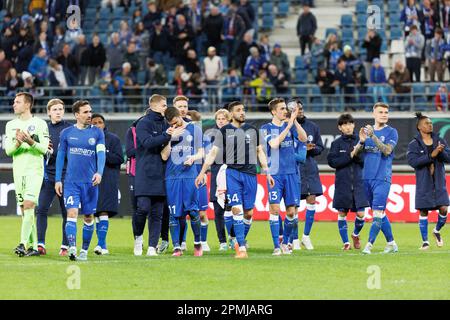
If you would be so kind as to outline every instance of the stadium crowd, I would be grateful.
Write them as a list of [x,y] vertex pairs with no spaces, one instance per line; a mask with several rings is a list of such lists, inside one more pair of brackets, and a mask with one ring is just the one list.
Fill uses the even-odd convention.
[[[447,43],[450,12],[450,0],[438,1],[423,0],[420,4],[413,0],[407,0],[401,14],[401,20],[404,26],[406,65],[398,61],[389,76],[380,64],[380,53],[383,40],[375,29],[369,29],[362,45],[367,54],[359,56],[352,46],[341,41],[338,34],[330,33],[324,41],[316,37],[317,19],[309,9],[313,1],[304,1],[296,28],[301,50],[300,64],[292,68],[280,44],[272,41],[267,34],[259,32],[257,37],[255,28],[258,24],[258,14],[249,0],[196,1],[173,1],[109,0],[97,1],[102,10],[89,11],[89,0],[45,1],[41,0],[19,1],[2,0],[0,6],[5,12],[1,26],[0,47],[0,86],[5,88],[0,94],[12,97],[19,91],[28,91],[36,97],[48,95],[41,87],[56,87],[55,96],[74,96],[73,86],[90,86],[92,96],[110,97],[99,101],[103,112],[127,111],[127,104],[141,104],[141,85],[147,88],[164,87],[157,91],[163,94],[186,94],[199,107],[220,102],[226,103],[242,96],[247,105],[264,105],[276,96],[290,97],[294,84],[316,83],[326,102],[325,106],[333,105],[337,112],[345,109],[363,110],[370,106],[369,100],[388,102],[389,85],[397,95],[395,102],[400,110],[410,108],[407,104],[411,87],[408,83],[421,80],[421,67],[426,66],[430,81],[443,81],[445,68],[450,58],[450,48]],[[123,6],[124,16],[113,24],[113,33],[106,33],[112,20],[103,25],[100,11],[106,9],[110,16]],[[448,110],[448,93],[443,87],[436,91],[435,102],[437,110]],[[82,20],[72,19],[66,12],[70,4],[81,6]],[[157,92],[149,90],[146,95]]]

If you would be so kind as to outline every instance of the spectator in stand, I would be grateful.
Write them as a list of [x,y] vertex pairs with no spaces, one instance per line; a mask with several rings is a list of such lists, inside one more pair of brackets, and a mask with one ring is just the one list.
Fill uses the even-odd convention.
[[175,28],[176,22],[177,10],[176,6],[172,5],[174,6],[170,6],[166,13],[165,28],[167,28],[168,31],[171,36],[173,36]]
[[420,24],[421,32],[424,35],[426,43],[434,37],[435,29],[440,23],[439,10],[435,11],[431,6],[430,0],[423,0],[422,4],[420,9],[421,13],[419,16],[419,20]]
[[8,60],[6,58],[5,51],[1,49],[0,50],[0,87],[4,87],[6,83],[6,76],[9,72],[12,67],[13,67],[12,63]]
[[[204,75],[207,86],[217,86],[220,82],[222,74],[224,69],[223,64],[221,57],[217,55],[216,47],[209,47],[207,51],[207,57],[204,58],[203,65]],[[207,94],[210,99],[210,103],[214,105],[218,103],[217,98],[217,94],[218,90],[217,88],[207,89]]]
[[370,73],[370,83],[373,90],[373,97],[374,103],[381,101],[386,104],[388,103],[385,87],[386,82],[386,75],[383,67],[381,66],[379,58],[373,58],[372,65]]
[[205,3],[199,4],[197,0],[191,0],[190,5],[186,11],[185,17],[186,17],[190,26],[191,26],[194,33],[194,36],[192,40],[192,45],[196,52],[203,52],[202,47],[203,36],[202,29],[203,19],[203,15],[206,10]]
[[223,16],[227,16],[230,8],[231,2],[231,0],[222,0],[221,3],[218,8],[219,8],[219,10],[222,15]]
[[405,66],[401,61],[396,61],[394,69],[389,76],[388,81],[390,85],[394,87],[394,90],[396,94],[396,99],[398,106],[398,110],[401,111],[409,110],[410,104],[411,103],[410,98],[411,87],[404,84],[410,82],[410,74],[408,70]]
[[[144,18],[142,16],[142,11],[140,7],[138,7],[133,11],[132,18],[132,28],[135,28],[136,25],[141,22],[144,22]],[[146,30],[150,32],[153,30]],[[144,27],[145,29],[145,25],[144,23]]]
[[187,73],[196,74],[200,74],[201,70],[200,65],[200,61],[199,61],[195,50],[190,48],[187,52],[185,60],[183,64]]
[[253,37],[251,33],[247,32],[244,35],[243,40],[240,44],[237,50],[236,55],[237,66],[241,71],[242,75],[244,72],[245,67],[247,60],[247,59],[250,55],[250,48],[254,47],[258,47],[257,43],[253,40]]
[[[4,9],[14,17],[19,17],[23,15],[24,13],[24,6],[25,0],[17,0],[11,1],[3,1],[3,9]],[[1,4],[0,6],[1,8]]]
[[346,62],[346,66],[351,69],[353,73],[356,72],[362,68],[361,62],[358,57],[354,54],[353,55],[352,47],[349,45],[345,45],[344,48],[344,54],[340,57]]
[[72,19],[68,22],[70,23],[70,27],[66,30],[65,37],[65,42],[69,44],[72,49],[75,47],[78,42],[79,36],[83,34],[83,30],[82,29],[79,25],[77,19]]
[[185,94],[189,99],[191,103],[195,105],[201,103],[203,95],[203,91],[204,85],[201,80],[201,75],[197,73],[198,74],[193,74],[191,78],[187,81],[186,85]]
[[[323,67],[320,67],[316,77],[316,82],[320,89],[320,92],[323,96],[322,97],[324,101],[324,105],[328,107],[324,110],[329,112],[334,111],[332,106],[338,106],[338,105],[334,96],[336,92],[336,88],[339,84],[338,80],[336,80],[334,73],[330,71]],[[337,112],[337,107],[336,110]]]
[[163,64],[166,70],[170,70],[170,58],[171,42],[171,38],[169,33],[167,29],[162,24],[160,20],[156,20],[154,24],[154,30],[150,36],[149,42],[150,44],[150,57],[155,60],[156,64]]
[[437,111],[447,112],[449,109],[450,94],[445,83],[442,83],[439,87],[435,95],[435,106]]
[[14,97],[19,90],[21,88],[24,86],[24,82],[23,82],[22,78],[20,78],[15,68],[11,68],[7,74],[6,75],[6,95],[10,97]]
[[314,36],[317,29],[317,22],[316,18],[310,10],[309,5],[305,4],[303,6],[303,11],[300,15],[298,19],[297,26],[296,31],[297,29],[297,35],[299,39],[301,51],[301,55],[304,55],[306,47],[307,46],[309,51],[311,50],[312,40]]
[[367,52],[366,56],[366,60],[364,64],[366,75],[369,75],[371,70],[372,64],[373,59],[378,58],[380,58],[380,53],[381,49],[382,41],[381,37],[376,33],[376,29],[368,29],[366,36],[362,45],[363,48],[366,48]]
[[[227,16],[224,20],[223,37],[225,43],[225,47],[227,50],[226,55],[227,53],[228,64],[233,67],[237,67],[239,62],[242,64],[242,60],[236,61],[236,56],[238,53],[238,47],[240,47],[241,42],[246,42],[244,34],[246,29],[245,28],[245,23],[242,18],[238,15],[235,10],[230,9]],[[253,41],[251,33],[250,33],[250,37]],[[244,41],[241,40],[244,38]]]
[[245,11],[246,12],[249,19],[250,25],[249,29],[247,30],[252,30],[254,34],[254,28],[253,28],[256,17],[255,11],[251,3],[247,0],[240,0],[240,5],[238,10],[238,14],[240,14],[244,12]]
[[133,36],[132,32],[130,28],[127,20],[122,20],[120,23],[120,28],[119,33],[120,41],[124,46],[128,45]]
[[16,45],[16,39],[14,35],[13,30],[9,27],[7,27],[4,32],[1,38],[0,37],[0,42],[2,50],[4,50],[6,57],[8,60],[13,61],[16,55],[15,52],[14,48]]
[[428,43],[426,47],[426,57],[428,65],[429,76],[431,82],[435,82],[435,75],[437,74],[438,81],[441,82],[443,81],[445,69],[445,61],[444,57],[446,50],[446,44],[443,38],[443,33],[442,29],[438,28],[437,27],[434,38],[430,41]]
[[261,55],[262,57],[263,55],[266,60],[266,61],[270,61],[271,47],[269,41],[269,36],[265,34],[263,34],[262,36],[261,34],[259,45],[258,43],[258,48]]
[[281,71],[289,80],[291,75],[290,63],[286,53],[283,52],[280,44],[276,43],[274,46],[273,50],[270,57],[270,63],[276,65],[277,69]]
[[216,48],[218,55],[222,54],[222,47],[223,37],[222,32],[224,24],[224,17],[220,13],[219,8],[215,6],[211,7],[210,15],[206,17],[203,21],[203,29],[206,35],[207,40],[206,45],[207,48],[212,47]]
[[86,59],[88,67],[87,74],[88,72],[88,85],[91,86],[96,82],[97,78],[99,78],[101,71],[106,61],[106,52],[103,45],[100,41],[99,35],[95,34],[92,39],[92,42],[84,53],[86,55]]
[[241,18],[244,23],[245,27],[244,28],[244,32],[249,32],[252,34],[252,38],[254,34],[254,30],[252,24],[252,23],[249,17],[246,9],[241,7],[236,3],[232,2],[230,6],[229,14],[235,14]]
[[289,94],[289,81],[285,74],[277,68],[277,66],[271,63],[268,67],[268,77],[270,82],[275,89],[277,95],[283,97],[287,99]]
[[32,76],[32,74],[27,71],[23,71],[25,72],[22,72],[22,79],[24,83],[23,90],[20,90],[26,92],[27,92],[33,95],[33,97],[40,97],[44,95],[44,93],[42,89],[37,88],[40,84],[36,78]]
[[176,59],[178,64],[182,64],[187,54],[188,49],[193,48],[192,43],[195,36],[194,30],[187,23],[185,16],[181,14],[177,15],[176,24],[174,30],[174,36],[175,40],[174,47],[174,55]]
[[130,63],[131,67],[131,74],[132,72],[134,78],[137,79],[138,73],[140,69],[140,61],[138,53],[136,51],[136,43],[132,41],[130,41],[127,47],[127,52],[124,54],[123,61]]
[[337,41],[330,43],[329,49],[325,49],[324,54],[327,64],[327,69],[331,71],[333,71],[336,69],[339,58],[343,55],[343,53],[338,46],[338,42]]
[[34,50],[35,53],[39,51],[41,48],[45,50],[46,50],[46,52],[50,54],[51,53],[51,49],[47,40],[47,35],[45,32],[41,32],[39,35],[38,39],[35,43]]
[[322,40],[316,37],[314,37],[312,45],[308,64],[311,64],[313,59],[317,62],[317,66],[320,68],[321,67],[325,67],[325,62],[324,51],[325,49],[324,44]]
[[[259,74],[260,69],[266,69],[267,67],[267,62],[264,56],[261,56],[257,47],[253,47],[251,48],[250,49],[250,55],[247,59],[247,61],[244,70],[244,76],[250,79],[255,79]],[[267,79],[267,75],[266,73],[266,77]]]
[[111,35],[111,39],[110,43],[106,49],[106,56],[109,63],[109,70],[112,75],[116,73],[117,71],[121,70],[124,60],[125,46],[120,42],[120,38],[119,33],[115,32]]
[[136,49],[138,53],[140,65],[141,66],[140,70],[144,70],[146,62],[150,52],[150,47],[149,40],[150,36],[149,32],[145,29],[143,22],[139,22],[135,27],[135,31],[132,39],[136,44]]
[[80,35],[78,38],[78,42],[75,46],[73,50],[73,54],[77,63],[79,67],[80,72],[78,76],[78,84],[80,85],[84,85],[86,79],[88,68],[89,61],[88,57],[86,53],[88,46],[87,44],[85,35]]
[[66,71],[70,74],[71,79],[73,79],[73,85],[77,85],[78,83],[79,67],[75,58],[74,55],[71,54],[70,49],[70,45],[68,44],[64,44],[63,48],[61,53],[56,60],[57,60],[57,62],[63,66]]
[[144,16],[143,21],[146,29],[151,33],[154,31],[154,23],[157,21],[161,21],[162,17],[162,12],[158,10],[155,1],[149,1],[147,5],[148,9],[148,13]]
[[444,35],[447,35],[450,30],[450,0],[445,0],[441,11],[442,17],[442,23],[441,25],[444,32]]
[[[337,66],[335,74],[336,79],[339,83],[340,93],[342,97],[343,94],[343,102],[341,98],[339,113],[340,112],[344,111],[355,110],[353,105],[355,101],[353,95],[355,94],[354,81],[353,75],[351,70],[347,67],[346,62],[343,58],[340,58],[337,63]],[[345,103],[345,108],[343,107]]]
[[236,69],[234,68],[230,68],[227,73],[227,75],[222,82],[222,93],[223,97],[222,99],[224,103],[228,103],[234,101],[239,100],[241,96],[241,92],[240,87],[241,82],[238,74]]
[[[33,47],[34,45],[34,41],[35,41],[32,34],[30,33],[29,28],[25,26],[21,26],[19,30],[19,33],[16,40],[17,52],[19,56],[19,52],[25,47],[29,47],[27,46]],[[18,63],[17,56],[13,63]]]
[[410,82],[413,82],[413,74],[416,82],[421,82],[421,63],[422,51],[425,44],[425,40],[423,35],[419,31],[416,25],[412,25],[410,29],[410,34],[406,37],[405,44],[405,52],[407,69],[409,70],[410,74]]
[[73,90],[67,90],[67,88],[75,84],[75,80],[66,69],[64,69],[62,65],[58,64],[57,60],[51,59],[49,61],[49,85],[52,87],[59,87],[66,90],[55,90],[53,95],[60,97],[69,97],[73,95]]
[[51,52],[51,57],[56,57],[60,55],[65,42],[64,35],[65,37],[65,31],[63,27],[59,25],[55,27],[55,35],[53,40],[53,44]]
[[47,65],[48,67],[47,58],[47,53],[45,49],[41,48],[40,48],[37,54],[35,54],[29,65],[28,70],[33,76],[35,78],[39,85],[43,85],[46,83],[47,79]]
[[146,86],[151,87],[157,86],[161,87],[166,85],[167,83],[167,77],[165,69],[164,71],[164,66],[161,64],[157,64],[153,59],[149,59],[147,64],[146,77]]
[[171,85],[175,86],[175,95],[183,95],[186,90],[187,84],[190,79],[192,75],[185,72],[185,69],[183,65],[177,65],[175,69],[174,76],[174,78],[171,84]]
[[266,70],[260,69],[258,72],[258,77],[254,80],[250,81],[250,87],[254,88],[256,95],[256,100],[259,105],[257,110],[261,112],[266,111],[268,102],[271,100],[272,95],[272,86],[268,78]]
[[409,33],[411,26],[415,25],[417,28],[420,24],[420,21],[422,12],[416,4],[416,0],[407,0],[407,2],[402,11],[401,10],[401,15],[400,19],[404,24],[405,36]]

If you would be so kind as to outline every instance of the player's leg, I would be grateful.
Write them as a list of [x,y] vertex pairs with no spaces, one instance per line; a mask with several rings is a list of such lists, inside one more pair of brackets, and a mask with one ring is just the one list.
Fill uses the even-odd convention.
[[163,211],[163,207],[165,203],[165,197],[156,196],[152,196],[150,203],[150,208],[147,208],[150,210],[149,239],[149,247],[147,252],[147,256],[157,256],[156,248],[158,244],[160,236]]
[[243,183],[240,178],[240,173],[236,170],[231,169],[227,169],[227,173],[226,177],[227,181],[227,199],[233,215],[233,228],[235,233],[237,244],[235,245],[236,255],[237,258],[244,257],[246,256],[245,237],[245,229],[243,221],[244,220],[243,195]]
[[[137,197],[135,196],[135,192],[134,183],[135,179],[132,175],[128,177],[128,182],[130,198],[133,211],[132,214],[132,228],[134,243],[134,255],[136,256],[140,256],[142,255],[143,247],[143,236],[144,235],[136,233],[138,232],[136,227],[137,213]],[[144,227],[145,229],[145,224]]]
[[161,230],[161,243],[159,244],[157,248],[157,252],[158,254],[162,254],[168,249],[169,245],[169,239],[170,219],[170,214],[168,206],[166,202],[163,207],[163,212]]
[[48,212],[49,209],[54,197],[56,194],[53,183],[47,180],[44,180],[41,189],[39,196],[39,204],[36,209],[36,219],[38,242],[38,250],[42,255],[46,255],[45,242],[45,237],[47,228]]
[[27,252],[26,256],[40,256],[38,249],[37,229],[35,219],[35,208],[38,202],[39,196],[40,191],[42,186],[43,178],[42,176],[28,176],[24,178],[25,184],[24,190],[23,215],[24,219],[23,222],[23,234],[24,238],[28,233],[27,241],[26,242],[30,241],[32,245]]
[[440,231],[445,224],[447,220],[447,216],[448,208],[447,206],[443,206],[439,208],[439,212],[438,219],[435,229],[433,230],[433,234],[436,240],[437,246],[442,248],[443,244],[443,240]]
[[294,205],[292,206],[288,206],[286,209],[286,216],[284,222],[284,229],[283,240],[281,249],[283,254],[291,254],[292,252],[291,248],[289,246],[289,240],[293,235],[295,229],[298,229],[298,223],[296,218],[297,210],[298,212],[298,207]]
[[291,254],[291,246],[289,246],[289,240],[293,239],[296,234],[298,239],[298,208],[300,205],[300,191],[299,178],[297,174],[285,175],[282,182],[283,185],[282,194],[286,207],[286,215],[284,223],[284,229],[282,251],[285,254]]
[[368,242],[362,252],[364,254],[371,254],[371,250],[373,246],[373,242],[370,241],[375,241],[376,237],[381,229],[381,221],[375,219],[375,212],[373,203],[374,195],[373,189],[374,183],[372,180],[364,180],[364,190],[370,206],[372,210],[372,214],[374,218],[369,232],[369,238]]
[[96,229],[96,233],[98,241],[97,245],[94,250],[94,251],[97,255],[108,254],[109,252],[107,248],[106,240],[109,227],[109,216],[108,212],[100,212],[95,219],[96,224],[95,225]]
[[181,250],[183,251],[187,251],[186,239],[188,230],[188,225],[186,220],[186,216],[182,216],[180,219],[180,238],[179,240],[181,244]]
[[24,204],[25,184],[25,177],[18,176],[14,175],[14,179],[16,199],[17,203],[21,210],[22,220],[20,239],[19,245],[14,249],[14,253],[18,256],[21,257],[25,256],[26,252],[26,247],[29,241],[31,233],[31,224],[27,222],[25,226],[25,218],[23,204]]
[[229,240],[230,248],[234,248],[234,245],[236,241],[233,226],[233,215],[232,210],[227,201],[226,202],[224,212],[224,216],[225,228],[226,228]]
[[280,204],[283,193],[282,192],[284,186],[282,177],[275,175],[273,177],[275,184],[273,188],[271,187],[269,183],[267,184],[268,188],[269,206],[269,223],[271,235],[274,247],[273,255],[278,256],[282,254],[280,247],[279,239],[280,229]]
[[346,251],[351,249],[351,248],[348,236],[348,235],[347,214],[349,210],[347,209],[339,209],[338,212],[338,228],[341,239],[343,243],[343,248],[341,249]]
[[[67,214],[67,220],[65,228],[65,232],[69,243],[68,255],[70,260],[75,261],[77,258],[77,251],[76,244],[77,228],[78,206],[75,209],[72,205],[67,203],[67,197],[65,200],[66,204]],[[72,197],[73,200],[73,196],[72,196],[69,196],[69,202]]]
[[421,250],[425,250],[429,249],[430,245],[428,239],[428,210],[420,210],[419,221],[419,227],[422,239],[422,245],[420,248]]
[[356,210],[356,214],[354,226],[354,230],[352,234],[353,245],[355,249],[359,249],[361,248],[360,239],[359,235],[365,223],[364,216],[365,218],[365,208],[360,208]]
[[67,211],[64,202],[64,198],[62,197],[57,196],[58,198],[59,203],[61,212],[62,220],[62,241],[59,254],[61,256],[66,256],[68,251],[69,245],[69,243],[66,235],[65,228],[67,221]]
[[182,194],[182,184],[175,179],[166,180],[166,193],[167,195],[166,199],[167,207],[169,214],[169,228],[172,240],[173,248],[173,256],[181,256],[182,252],[180,244],[180,240],[181,224],[183,209],[183,203],[180,194]]
[[215,225],[218,238],[219,242],[219,251],[225,251],[228,249],[226,236],[225,231],[225,227],[224,214],[225,210],[221,207],[217,201],[213,201],[214,212],[215,216]]
[[279,215],[279,242],[282,243],[283,241],[284,228],[283,227],[283,220],[281,215]]
[[180,217],[178,217],[174,214],[171,213],[169,217],[169,227],[172,240],[173,248],[173,252],[172,256],[173,256],[177,257],[182,255],[182,252],[179,239],[180,239]]
[[208,209],[209,204],[208,199],[208,195],[207,186],[205,185],[198,190],[199,198],[199,203],[200,211],[199,211],[201,223],[201,234],[202,250],[205,252],[209,252],[210,250],[209,246],[207,242],[208,227],[209,223],[206,210]]
[[398,247],[395,241],[393,236],[392,227],[388,218],[385,212],[387,202],[391,184],[387,182],[383,181],[377,181],[376,185],[374,189],[374,195],[373,204],[376,209],[377,210],[381,211],[381,230],[384,235],[386,239],[387,243],[384,253],[394,253],[398,251]]
[[139,196],[138,195],[136,205],[137,203],[137,208],[135,217],[134,221],[135,243],[135,248],[137,243],[142,243],[143,245],[143,235],[146,223],[147,218],[149,214],[151,205],[151,201],[149,196]]
[[203,256],[201,233],[201,220],[199,210],[200,209],[199,200],[200,195],[199,194],[200,190],[196,188],[194,179],[182,179],[182,195],[183,207],[185,211],[185,216],[189,214],[191,227],[194,237],[194,256]]
[[314,249],[310,239],[310,235],[314,220],[316,209],[316,196],[314,195],[308,195],[306,198],[306,205],[307,211],[306,209],[305,223],[304,230],[302,238],[301,243],[307,250],[312,250]]
[[[244,221],[244,236],[246,240],[251,227],[253,220],[253,213],[254,205],[256,200],[257,186],[257,179],[255,175],[253,175],[242,173],[241,178],[243,182],[243,198],[244,218],[243,223]],[[248,248],[247,240],[246,242],[246,247]]]
[[83,261],[87,260],[87,256],[89,247],[94,233],[94,215],[96,212],[96,206],[97,208],[99,190],[98,186],[95,187],[90,184],[83,184],[80,186],[81,190],[81,195],[80,199],[81,205],[81,209],[80,213],[84,216],[84,220],[82,236],[83,241],[82,246],[78,259]]

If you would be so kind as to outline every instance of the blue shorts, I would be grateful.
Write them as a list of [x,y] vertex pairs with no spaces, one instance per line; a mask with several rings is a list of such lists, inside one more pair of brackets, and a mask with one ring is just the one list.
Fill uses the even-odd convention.
[[374,210],[385,210],[386,208],[388,198],[390,190],[391,183],[386,181],[380,180],[364,180],[365,191],[369,202],[370,207]]
[[361,212],[365,212],[365,208],[364,207],[362,208],[339,208],[337,209],[335,208],[337,211],[345,213],[352,212],[356,213]]
[[288,207],[294,206],[299,207],[300,205],[300,190],[299,179],[297,174],[291,174],[287,175],[276,175],[272,176],[275,182],[274,188],[271,188],[268,182],[269,200],[269,204],[280,204],[282,197],[284,200],[285,206]]
[[205,211],[207,210],[209,206],[208,195],[207,185],[205,184],[198,189],[199,197],[199,210],[201,211]]
[[167,204],[169,208],[170,215],[176,217],[180,217],[185,216],[188,212],[195,211],[199,211],[199,189],[196,188],[195,183],[195,179],[185,178],[181,179],[170,179],[166,180]]
[[63,193],[64,198],[64,202],[66,209],[80,209],[80,214],[85,215],[91,215],[96,213],[98,198],[99,190],[98,186],[93,186],[92,183],[84,183],[68,182],[66,181],[63,185],[64,188]]
[[243,173],[234,169],[226,169],[227,194],[228,205],[231,207],[242,205],[244,210],[250,210],[254,208],[256,198],[257,188],[257,179],[256,175],[246,174],[248,173]]

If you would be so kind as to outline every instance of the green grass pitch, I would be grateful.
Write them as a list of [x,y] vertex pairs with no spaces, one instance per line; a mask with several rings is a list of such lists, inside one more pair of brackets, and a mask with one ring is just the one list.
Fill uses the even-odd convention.
[[[291,256],[272,257],[272,247],[268,222],[254,222],[248,238],[250,247],[248,260],[235,260],[231,251],[219,253],[214,223],[210,222],[208,238],[212,251],[199,258],[193,258],[192,231],[188,237],[188,253],[180,258],[173,258],[169,253],[153,258],[132,256],[133,244],[130,219],[112,219],[108,239],[110,256],[97,257],[92,252],[97,240],[94,235],[88,262],[73,262],[58,256],[60,236],[60,218],[49,218],[47,246],[48,255],[44,257],[18,258],[13,253],[13,248],[18,244],[21,221],[20,217],[1,217],[0,225],[0,299],[211,299],[215,300],[232,299],[261,299],[265,300],[292,299],[450,299],[450,243],[439,249],[432,240],[429,252],[418,251],[421,241],[417,224],[393,224],[393,231],[400,249],[399,254],[381,255],[385,242],[384,236],[380,234],[371,256],[364,256],[357,251],[343,252],[336,223],[315,223],[312,232],[312,240],[316,250],[311,252],[297,251]],[[72,275],[69,266],[78,265],[80,274],[80,289],[68,289],[67,283]],[[366,224],[362,233],[363,245],[367,239],[370,224]],[[442,232],[444,240],[450,241],[450,229],[447,225]],[[78,237],[81,238],[81,223],[78,223]],[[354,227],[349,222],[349,231]]]

